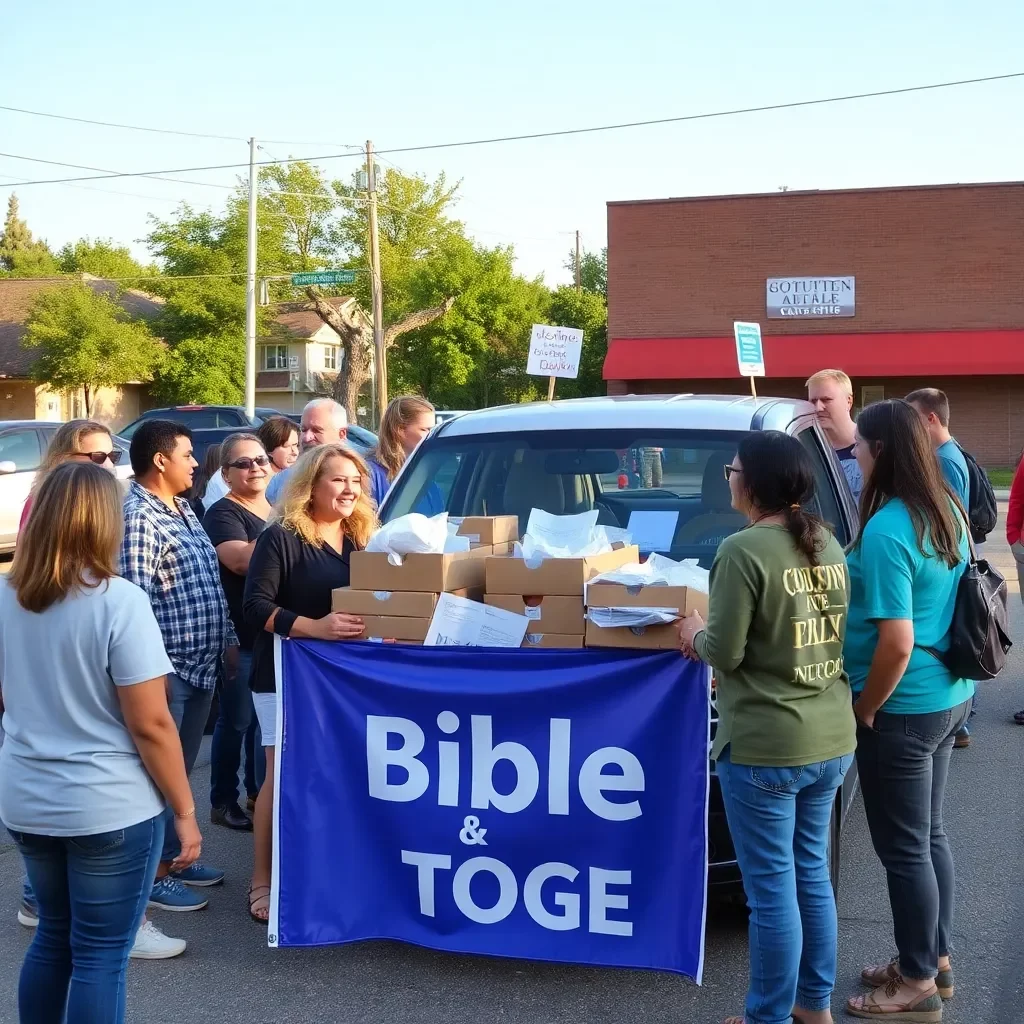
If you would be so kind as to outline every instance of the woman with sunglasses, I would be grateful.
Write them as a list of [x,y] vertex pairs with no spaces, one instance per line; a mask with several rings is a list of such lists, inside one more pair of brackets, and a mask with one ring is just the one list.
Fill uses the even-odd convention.
[[[210,506],[203,519],[203,525],[217,553],[221,579],[232,621],[239,639],[238,665],[225,666],[220,697],[219,713],[213,733],[211,751],[211,822],[237,831],[252,831],[252,822],[239,806],[238,775],[243,743],[254,719],[249,679],[255,635],[241,614],[247,572],[255,543],[265,527],[271,508],[265,494],[270,477],[269,458],[258,437],[248,432],[230,435],[220,446],[221,463],[219,475],[227,488],[227,495]],[[259,773],[254,764],[245,776],[255,781]],[[256,791],[248,795],[255,800]]]
[[842,658],[849,587],[846,562],[841,545],[809,507],[814,505],[814,467],[801,442],[783,432],[751,432],[740,441],[735,459],[725,468],[733,508],[747,517],[750,526],[721,542],[711,572],[708,623],[695,611],[680,624],[682,652],[709,664],[715,671],[719,720],[712,753],[750,912],[749,931],[749,984],[744,1015],[727,1018],[726,1024],[765,1024],[791,1019],[798,1024],[832,1024],[830,1005],[837,971],[837,917],[828,864],[829,824],[838,790],[854,759],[855,728],[850,689]]
[[54,434],[36,476],[32,490],[23,508],[19,525],[19,531],[24,528],[29,516],[37,490],[46,474],[56,466],[69,461],[91,461],[108,469],[112,472],[121,460],[122,451],[114,446],[110,429],[99,422],[83,419],[76,419],[63,424]]

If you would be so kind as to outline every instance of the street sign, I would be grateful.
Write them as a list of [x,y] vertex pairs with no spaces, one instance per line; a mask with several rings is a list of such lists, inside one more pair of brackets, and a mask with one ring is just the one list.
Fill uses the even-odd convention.
[[766,376],[760,325],[758,323],[734,322],[734,332],[739,370],[740,375],[750,377],[761,377]]
[[357,273],[353,270],[335,270],[327,271],[297,273],[291,275],[291,284],[296,287],[313,285],[346,284],[354,283]]
[[288,355],[288,366],[289,370],[293,371],[297,371],[299,367],[299,357],[296,355]]

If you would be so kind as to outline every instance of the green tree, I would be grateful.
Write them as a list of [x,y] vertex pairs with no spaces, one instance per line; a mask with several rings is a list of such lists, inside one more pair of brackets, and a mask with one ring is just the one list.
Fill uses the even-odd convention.
[[604,296],[600,292],[583,290],[578,292],[573,286],[561,286],[553,293],[549,315],[550,322],[557,325],[582,329],[584,334],[579,376],[575,379],[559,379],[556,385],[556,394],[561,398],[588,397],[604,394],[603,366],[607,350],[607,304]]
[[[598,253],[582,251],[580,261],[580,269],[581,287],[586,291],[602,295],[607,299],[607,246]],[[576,251],[571,251],[564,267],[575,275],[576,263]]]
[[93,396],[97,388],[119,386],[130,382],[150,380],[164,358],[162,348],[144,323],[131,321],[125,311],[108,295],[98,294],[85,285],[77,284],[45,290],[36,300],[28,316],[24,345],[40,352],[32,368],[33,377],[59,391],[83,389],[87,415],[91,415]]
[[45,242],[34,240],[26,222],[18,216],[19,208],[16,195],[12,194],[8,201],[8,209],[0,239],[0,275],[18,278],[55,276],[59,271],[57,263]]
[[85,273],[101,278],[128,283],[155,273],[155,268],[143,268],[132,256],[128,248],[118,246],[110,239],[93,241],[87,238],[68,243],[56,254],[60,273],[69,274]]

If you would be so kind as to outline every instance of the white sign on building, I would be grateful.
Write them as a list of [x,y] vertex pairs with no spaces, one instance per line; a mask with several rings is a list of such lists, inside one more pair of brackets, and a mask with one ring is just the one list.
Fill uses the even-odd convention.
[[855,316],[855,278],[851,276],[839,277],[808,277],[768,278],[766,284],[766,310],[768,319],[788,319],[792,317],[824,318],[851,317]]

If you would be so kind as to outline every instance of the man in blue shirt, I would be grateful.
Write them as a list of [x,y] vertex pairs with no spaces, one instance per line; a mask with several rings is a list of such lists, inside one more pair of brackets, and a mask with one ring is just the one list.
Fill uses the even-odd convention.
[[[970,487],[967,463],[958,444],[952,437],[949,429],[950,417],[950,407],[947,395],[939,389],[923,388],[910,393],[906,399],[916,410],[930,437],[943,477],[953,492],[959,499],[964,510],[969,513],[970,507]],[[966,725],[956,734],[955,747],[962,748],[970,745],[970,734]]]

